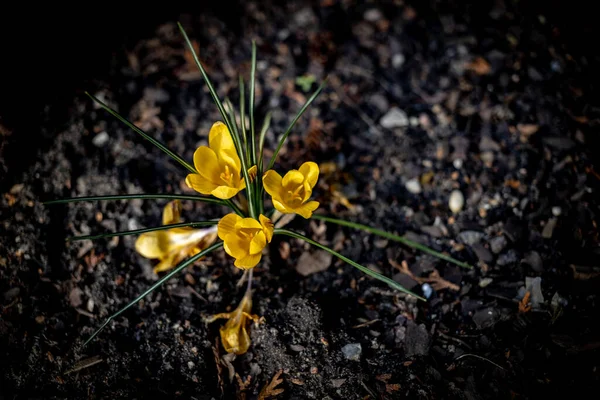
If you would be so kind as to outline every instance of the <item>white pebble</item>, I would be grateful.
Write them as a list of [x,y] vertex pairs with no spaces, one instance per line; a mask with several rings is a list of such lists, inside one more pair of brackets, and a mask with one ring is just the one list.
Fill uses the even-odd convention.
[[464,201],[465,201],[464,197],[461,191],[457,190],[455,190],[451,192],[449,199],[449,206],[450,210],[454,213],[457,213],[461,211],[464,205]]
[[552,207],[552,214],[555,216],[560,216],[562,212],[562,209],[560,207],[556,206],[554,207]]
[[106,131],[102,131],[93,137],[92,142],[95,146],[100,147],[102,147],[108,143],[109,139],[110,139],[108,134]]
[[411,193],[416,194],[422,193],[421,192],[422,188],[420,182],[415,178],[408,180],[405,184],[406,189]]

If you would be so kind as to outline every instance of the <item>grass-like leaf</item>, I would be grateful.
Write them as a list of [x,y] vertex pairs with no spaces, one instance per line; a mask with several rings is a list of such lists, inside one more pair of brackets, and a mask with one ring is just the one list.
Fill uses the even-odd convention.
[[181,271],[202,257],[223,246],[223,242],[219,242],[203,250],[199,253],[184,261],[175,268],[132,301],[111,316],[88,338],[84,344],[84,346],[94,339],[111,321],[136,304],[145,297]]
[[252,165],[256,165],[256,150],[255,121],[254,115],[255,103],[255,85],[256,65],[257,61],[256,52],[256,42],[252,41],[251,71],[250,80],[250,92],[249,107],[250,121],[251,143],[251,161]]
[[464,268],[470,269],[474,268],[467,263],[455,259],[449,256],[434,250],[426,246],[402,237],[379,229],[356,223],[338,219],[323,216],[317,214],[313,214],[312,218],[348,227],[365,231],[403,244],[449,262]]
[[[248,167],[242,152],[240,152],[242,147],[238,136],[234,134],[233,126],[223,105],[216,92],[212,83],[199,59],[193,46],[181,23],[178,22],[177,24],[182,35],[203,77],[211,95],[221,115],[231,134],[240,155],[240,160],[242,165],[242,171],[246,184],[246,189],[248,193],[248,197],[252,200],[253,196],[252,186],[248,174]],[[249,201],[249,208],[250,214],[253,218],[257,218],[253,201]]]
[[328,247],[321,244],[293,231],[282,229],[275,229],[274,234],[286,235],[294,238],[302,240],[323,250],[337,257],[366,274],[387,284],[392,288],[413,296],[425,302],[424,298],[410,291],[391,279],[380,274],[364,266],[363,266],[333,250]]
[[122,122],[134,131],[140,135],[180,164],[193,173],[197,173],[194,167],[188,163],[181,157],[170,150],[164,145],[156,140],[136,126],[117,112],[100,100],[86,91],[85,94],[98,104],[105,110]]
[[272,113],[269,111],[266,115],[260,132],[259,139],[259,152],[260,156],[258,164],[259,171],[259,175],[262,176],[263,166],[263,156],[264,142],[266,134],[270,126],[271,119]]
[[44,205],[64,204],[76,202],[95,201],[103,201],[143,199],[157,199],[180,200],[189,200],[228,206],[230,205],[219,199],[189,195],[151,194],[130,194],[126,195],[107,195],[103,196],[77,197],[54,200],[43,202]]
[[229,116],[233,130],[231,133],[234,140],[234,144],[236,145],[238,154],[240,155],[240,158],[243,158],[245,154],[245,150],[239,132],[235,115],[235,110],[231,101],[227,97],[225,100],[225,104],[227,107],[229,114]]
[[67,238],[66,241],[72,241],[70,242],[85,240],[94,240],[98,239],[122,236],[142,234],[143,233],[155,231],[164,230],[175,228],[189,227],[196,228],[200,227],[213,226],[219,223],[217,221],[200,221],[196,222],[180,223],[164,225],[156,227],[138,229],[134,230],[125,231],[94,235],[78,236]]
[[232,131],[232,127],[227,114],[224,108],[223,104],[219,98],[214,87],[203,66],[199,59],[191,42],[182,25],[178,22],[177,24],[182,35],[193,57],[195,62],[199,69],[203,77],[211,95],[222,117],[224,122],[228,127],[230,131]]
[[313,102],[323,89],[327,81],[323,81],[323,82],[315,92],[311,96],[302,107],[289,126],[281,138],[271,160],[267,169],[268,170],[272,168],[276,160],[278,154],[292,130],[297,121],[310,105]]
[[242,136],[244,143],[244,147],[248,150],[247,136],[246,132],[245,119],[245,87],[243,78],[240,74],[239,79],[240,104],[240,117]]

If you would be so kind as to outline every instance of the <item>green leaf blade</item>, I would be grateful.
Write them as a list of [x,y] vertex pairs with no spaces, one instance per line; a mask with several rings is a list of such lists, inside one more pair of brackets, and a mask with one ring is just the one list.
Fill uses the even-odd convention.
[[334,218],[327,217],[313,213],[312,218],[360,230],[392,240],[403,244],[426,253],[443,260],[467,269],[472,269],[473,267],[467,263],[458,260],[445,254],[441,253],[421,244],[391,233],[365,225]]
[[89,97],[95,102],[99,104],[103,109],[112,115],[126,125],[135,132],[142,136],[142,137],[150,142],[174,160],[179,163],[187,169],[192,173],[197,173],[196,169],[188,163],[181,157],[172,151],[132,123],[110,107],[100,100],[86,91],[85,94]]
[[337,257],[343,261],[358,269],[362,272],[370,276],[387,284],[392,288],[417,298],[418,300],[426,301],[426,299],[412,292],[393,280],[370,269],[346,257],[330,248],[308,238],[298,233],[283,229],[275,229],[274,234],[284,235],[299,239],[304,241],[329,253]]
[[130,194],[126,195],[116,195],[94,196],[77,197],[46,201],[41,204],[48,205],[66,204],[68,203],[92,201],[105,201],[126,200],[143,199],[141,200],[152,199],[183,200],[189,200],[203,202],[213,204],[228,206],[225,202],[219,199],[189,195],[151,194]]
[[296,123],[309,106],[313,102],[323,89],[325,87],[326,81],[323,81],[319,87],[311,96],[302,107],[290,124],[280,140],[276,149],[269,163],[267,170],[272,169],[275,162],[278,154],[292,130]]
[[198,221],[196,222],[180,223],[164,225],[156,227],[144,228],[133,230],[117,232],[113,232],[104,234],[94,235],[76,236],[65,239],[70,242],[86,240],[94,240],[98,239],[116,237],[140,234],[155,231],[166,230],[176,228],[190,227],[195,228],[211,226],[217,225],[219,221]]

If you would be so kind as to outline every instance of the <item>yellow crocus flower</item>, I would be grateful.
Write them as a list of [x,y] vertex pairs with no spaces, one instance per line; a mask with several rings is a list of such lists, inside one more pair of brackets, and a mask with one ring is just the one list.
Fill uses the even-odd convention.
[[275,208],[282,213],[295,213],[307,219],[312,216],[312,212],[319,207],[319,203],[315,201],[308,201],[317,182],[319,174],[319,168],[317,164],[313,162],[304,162],[298,170],[291,170],[282,178],[278,173],[273,170],[267,171],[263,176],[263,184],[267,193],[272,196],[272,201]]
[[[205,229],[197,229],[189,227],[181,227],[164,230],[142,233],[135,243],[135,247],[138,253],[147,258],[154,259],[160,259],[159,263],[154,269],[155,274],[156,273],[168,270],[174,267],[186,258],[196,254],[213,243],[216,239],[216,227],[212,227]],[[163,210],[163,225],[175,224],[180,222],[181,205],[180,201],[176,200],[168,203]]]
[[241,177],[241,162],[236,150],[232,137],[226,125],[219,121],[213,124],[209,133],[209,147],[203,146],[198,147],[194,154],[194,166],[198,173],[188,174],[186,178],[186,184],[191,188],[202,194],[214,196],[221,199],[230,199],[246,187],[243,177]]
[[207,318],[206,322],[210,323],[218,319],[229,319],[220,329],[220,335],[224,349],[229,353],[233,353],[239,355],[246,353],[251,343],[247,328],[247,323],[252,319],[256,324],[261,320],[258,316],[250,314],[252,306],[251,292],[247,292],[238,306],[233,312],[217,314]]
[[249,269],[255,267],[259,262],[261,258],[263,249],[269,241],[270,244],[273,234],[273,224],[268,218],[261,214],[259,217],[260,222],[253,218],[243,218],[234,213],[230,213],[223,217],[218,224],[218,235],[224,242],[224,251],[235,259],[234,265],[239,268],[244,269]]

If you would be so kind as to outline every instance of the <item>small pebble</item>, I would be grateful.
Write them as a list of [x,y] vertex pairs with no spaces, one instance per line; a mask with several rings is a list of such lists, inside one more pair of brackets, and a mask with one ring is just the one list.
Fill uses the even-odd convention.
[[505,248],[507,244],[507,239],[503,236],[497,236],[490,240],[490,247],[493,253],[498,254]]
[[407,127],[409,124],[409,120],[407,115],[404,111],[399,109],[400,108],[393,107],[381,118],[380,122],[381,126],[388,129],[395,128]]
[[359,361],[361,356],[362,348],[360,343],[352,343],[346,345],[342,348],[342,352],[345,358],[352,361]]
[[433,293],[433,291],[432,287],[428,283],[424,283],[421,288],[424,296],[425,298],[429,299]]
[[552,207],[552,214],[557,217],[561,215],[562,212],[561,207],[555,206],[556,207]]
[[457,213],[461,211],[464,205],[464,197],[461,191],[457,190],[455,190],[451,192],[449,199],[449,206],[450,210],[454,213]]
[[405,183],[405,185],[406,189],[411,193],[415,194],[419,194],[422,190],[421,185],[418,179],[414,178],[409,180]]
[[396,69],[400,69],[405,62],[405,56],[401,53],[397,53],[392,56],[392,66]]
[[453,161],[453,165],[455,168],[456,169],[461,169],[463,164],[463,160],[459,158],[458,158]]
[[493,282],[493,279],[491,278],[483,278],[479,281],[479,285],[481,288],[485,288],[486,287]]
[[191,361],[188,362],[188,367],[189,369],[193,369],[195,366],[195,364]]
[[106,131],[102,131],[93,137],[92,142],[96,147],[103,147],[108,143],[109,139],[110,139],[108,134]]

